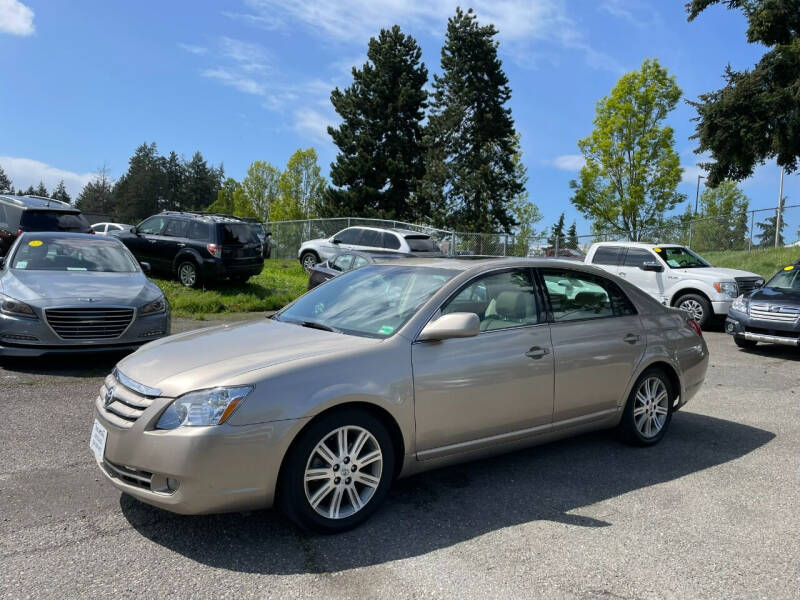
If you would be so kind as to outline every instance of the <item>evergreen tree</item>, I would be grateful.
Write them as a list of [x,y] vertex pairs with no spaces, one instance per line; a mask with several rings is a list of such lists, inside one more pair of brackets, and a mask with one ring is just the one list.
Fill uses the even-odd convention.
[[427,147],[425,180],[422,192],[438,220],[447,226],[465,231],[511,231],[516,224],[513,214],[513,203],[524,187],[513,161],[516,142],[513,118],[507,104],[511,97],[511,88],[497,53],[496,30],[493,25],[480,26],[471,8],[466,12],[458,8],[455,16],[448,20],[446,39],[441,52],[442,76],[434,75],[432,104],[424,140]]
[[51,198],[62,202],[71,203],[71,198],[67,191],[65,187],[64,181],[62,178],[59,182],[56,187],[51,194]]
[[221,171],[209,167],[202,154],[198,150],[185,166],[185,191],[183,204],[181,208],[185,210],[201,210],[216,199],[217,193],[221,186]]
[[23,193],[20,188],[20,190],[18,190],[18,195],[25,195],[27,196],[36,195],[36,190],[31,184]]
[[579,249],[579,240],[577,232],[577,226],[574,219],[567,232],[566,246],[573,249]]
[[83,187],[76,200],[76,207],[85,212],[91,212],[105,214],[112,214],[113,208],[113,203],[112,182],[108,175],[108,169],[106,165],[103,165],[93,179]]
[[331,102],[343,121],[338,127],[329,127],[328,131],[340,151],[330,170],[332,182],[338,188],[330,190],[329,201],[338,207],[340,214],[412,221],[426,219],[429,211],[415,194],[418,182],[424,174],[422,139],[422,125],[427,97],[424,87],[427,81],[427,69],[421,61],[421,50],[414,37],[405,35],[396,24],[391,30],[382,29],[377,38],[370,38],[367,54],[368,61],[359,69],[352,69],[353,84],[341,91],[337,88],[331,93]]
[[552,226],[551,235],[548,240],[549,247],[555,247],[564,248],[566,241],[564,233],[565,221],[565,214],[562,212],[557,222]]
[[[700,197],[701,218],[692,224],[692,247],[698,251],[741,250],[747,248],[748,212],[749,201],[746,195],[738,188],[734,182],[726,181],[721,183],[715,188],[706,188]],[[773,244],[774,242],[774,222],[773,224]]]
[[0,193],[7,193],[14,194],[12,182],[3,169],[0,165]]
[[129,161],[129,169],[116,183],[113,191],[115,208],[114,212],[120,221],[130,223],[137,223],[147,217],[159,212],[164,202],[163,198],[166,191],[166,172],[165,167],[166,161],[158,155],[156,143],[144,143],[138,147]]
[[173,151],[171,151],[165,162],[165,173],[164,208],[168,210],[182,210],[187,200],[186,182],[187,178],[186,167],[180,157]]
[[[777,213],[756,224],[760,231],[758,247],[763,248],[770,248],[776,246],[776,229]],[[777,247],[782,247],[786,244],[783,235],[783,231],[786,225],[785,216],[782,214],[780,225],[780,230],[778,234]],[[781,210],[785,203],[786,197],[783,197],[780,204]]]
[[41,180],[38,185],[33,191],[33,195],[44,197],[49,197],[49,193],[47,189]]

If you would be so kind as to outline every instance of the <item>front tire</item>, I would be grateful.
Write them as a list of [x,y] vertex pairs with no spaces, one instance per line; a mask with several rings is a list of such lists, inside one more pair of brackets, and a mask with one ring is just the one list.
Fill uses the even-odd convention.
[[369,413],[358,409],[345,409],[324,415],[303,431],[288,453],[282,472],[279,493],[279,504],[286,515],[301,528],[325,534],[338,533],[360,525],[377,510],[387,494],[393,477],[396,457],[390,435],[381,421]]
[[305,271],[308,272],[319,262],[319,259],[315,252],[311,251],[303,253],[300,258],[300,261]]
[[698,294],[685,294],[679,298],[675,304],[676,307],[686,312],[697,321],[700,327],[704,329],[711,319],[713,315],[713,309],[708,299]]
[[748,340],[741,336],[734,336],[734,343],[740,348],[748,350],[757,347],[757,342],[752,340]]
[[200,281],[200,275],[196,264],[192,261],[187,260],[179,263],[177,270],[178,279],[183,286],[190,288],[197,287]]
[[672,407],[675,396],[672,383],[662,369],[652,368],[644,371],[633,387],[625,407],[618,431],[623,440],[634,445],[649,446],[658,443],[664,436],[670,424],[672,416]]

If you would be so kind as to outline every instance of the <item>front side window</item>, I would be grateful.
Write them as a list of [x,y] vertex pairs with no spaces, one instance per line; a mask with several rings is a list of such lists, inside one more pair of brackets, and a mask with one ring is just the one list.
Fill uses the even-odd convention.
[[701,257],[685,247],[667,247],[665,248],[657,248],[653,250],[672,268],[699,268],[710,267],[711,265]]
[[361,229],[359,228],[348,228],[336,234],[335,239],[339,241],[340,243],[353,245],[357,243],[360,235]]
[[537,324],[539,320],[539,311],[531,275],[529,269],[517,269],[513,270],[481,276],[459,292],[443,307],[442,314],[461,312],[469,312],[477,314],[481,322],[480,329],[486,331]]
[[608,265],[618,265],[620,257],[622,251],[622,247],[616,246],[599,246],[595,252],[592,261],[593,264]]
[[614,283],[604,278],[591,274],[562,269],[542,269],[542,276],[550,302],[554,321],[558,322],[635,315],[635,308],[619,287]]
[[158,235],[163,229],[167,218],[160,216],[154,216],[144,220],[137,228],[137,232],[148,235]]
[[628,248],[623,264],[628,267],[640,267],[649,262],[656,262],[655,257],[646,250],[634,248]]
[[61,271],[129,273],[138,271],[137,264],[130,254],[120,243],[103,238],[96,239],[64,238],[37,239],[28,235],[21,243],[11,262],[11,269],[42,271]]

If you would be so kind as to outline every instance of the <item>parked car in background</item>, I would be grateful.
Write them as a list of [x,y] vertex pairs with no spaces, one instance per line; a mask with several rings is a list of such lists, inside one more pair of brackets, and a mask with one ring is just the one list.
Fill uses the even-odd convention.
[[0,263],[0,356],[35,356],[52,353],[62,353],[133,350],[150,341],[170,334],[169,304],[161,290],[146,277],[147,263],[140,265],[120,241],[109,237],[58,232],[23,232]]
[[242,220],[248,223],[253,232],[262,244],[262,256],[266,259],[270,258],[271,254],[271,232],[266,230],[262,222],[254,218],[242,218]]
[[79,210],[66,203],[45,197],[30,196],[0,195],[0,256],[4,256],[20,233],[27,231],[35,232],[44,231],[63,231],[83,233],[92,233],[89,223]]
[[131,251],[138,260],[150,263],[153,271],[175,277],[186,287],[195,287],[201,283],[212,282],[227,278],[236,283],[243,283],[263,270],[262,246],[249,224],[235,217],[198,213],[165,211],[147,219],[129,231],[120,232],[117,236]]
[[94,233],[100,235],[107,235],[124,231],[129,231],[134,226],[127,224],[104,222],[92,224],[91,228]]
[[306,271],[315,265],[330,258],[344,250],[354,250],[371,251],[380,250],[391,251],[418,256],[435,257],[444,256],[440,248],[430,235],[410,230],[388,228],[366,227],[348,227],[329,238],[322,238],[303,242],[298,251],[298,258]]
[[571,248],[548,248],[545,252],[546,257],[560,258],[568,260],[577,260],[583,262],[585,259],[585,255],[579,250]]
[[645,291],[664,305],[677,307],[689,313],[704,328],[713,317],[727,315],[732,302],[738,296],[763,285],[765,279],[757,274],[735,269],[714,267],[688,248],[680,245],[625,242],[604,242],[592,244],[584,262],[594,265],[623,278]]
[[161,340],[122,360],[105,380],[95,404],[90,445],[102,477],[124,493],[166,510],[189,514],[247,510],[277,504],[301,527],[333,534],[354,527],[376,512],[395,477],[524,447],[591,430],[616,427],[625,441],[646,446],[659,442],[667,432],[673,413],[695,395],[705,379],[709,354],[697,323],[682,311],[663,306],[637,288],[598,269],[575,263],[520,259],[465,261],[454,259],[411,259],[368,265],[342,275],[308,292],[270,319],[188,332]]
[[344,273],[369,264],[381,263],[413,256],[409,254],[386,252],[371,252],[345,251],[335,256],[317,264],[309,270],[309,279],[308,286],[309,290],[324,282]]
[[796,346],[800,345],[800,259],[793,264],[785,266],[772,277],[764,286],[741,295],[732,303],[725,325],[726,332],[733,336],[734,341],[739,347],[747,349],[755,347],[759,342]]

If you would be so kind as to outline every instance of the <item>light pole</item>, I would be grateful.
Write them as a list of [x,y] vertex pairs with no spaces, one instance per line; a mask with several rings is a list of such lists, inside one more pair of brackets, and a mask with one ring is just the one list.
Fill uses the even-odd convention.
[[784,170],[785,169],[781,168],[778,206],[776,216],[775,247],[777,248],[779,245],[781,227],[781,223],[783,203],[783,192],[784,174]]
[[698,211],[699,191],[700,183],[701,179],[705,179],[705,177],[701,175],[697,175],[697,183],[696,196],[694,213],[696,217]]

